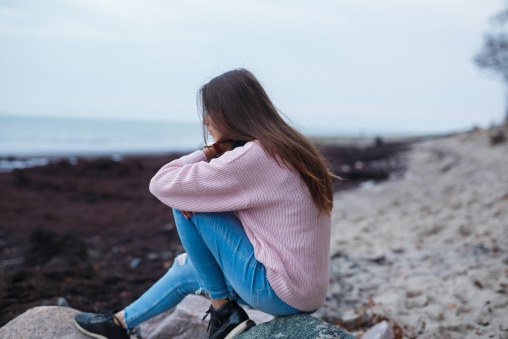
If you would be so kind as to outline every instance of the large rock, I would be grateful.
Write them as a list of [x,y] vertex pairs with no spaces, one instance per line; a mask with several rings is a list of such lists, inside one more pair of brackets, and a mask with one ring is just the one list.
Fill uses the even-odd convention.
[[292,316],[278,317],[266,323],[261,324],[252,328],[248,331],[234,338],[237,339],[264,339],[268,338],[307,339],[356,339],[354,336],[328,323],[322,321],[310,315],[297,314]]
[[[245,333],[237,337],[239,339],[264,339],[268,338],[309,339],[330,339],[334,338],[347,339],[356,339],[352,335],[334,326],[309,315],[298,315],[274,318],[274,317],[265,313],[253,309],[245,308],[250,317],[257,325]],[[203,316],[210,305],[208,299],[199,296],[189,295],[174,309],[151,319],[141,325],[141,331],[143,339],[188,339],[205,338],[208,322],[202,320]]]
[[[41,306],[29,310],[12,320],[0,329],[0,339],[84,339],[88,338],[80,333],[74,326],[74,317],[79,311],[68,307],[52,306]],[[238,337],[240,339],[291,338],[307,339],[329,339],[333,338],[348,339],[356,338],[338,328],[309,315],[298,315],[274,318],[270,315],[251,309],[246,309],[251,319],[255,321],[258,325]],[[189,295],[174,309],[151,319],[141,325],[141,332],[143,339],[190,339],[205,338],[208,321],[201,320],[210,305],[209,300],[199,296]]]
[[[205,338],[208,324],[209,316],[205,321],[201,320],[210,306],[210,301],[204,297],[193,295],[188,295],[176,308],[153,318],[141,324],[141,332],[143,339],[188,339]],[[251,319],[258,324],[264,323],[273,319],[273,316],[267,314],[256,310],[245,308]]]
[[[74,317],[79,311],[68,307],[50,306],[40,306],[29,310],[15,318],[0,329],[0,339],[85,339],[90,338],[83,335],[75,328]],[[209,300],[201,296],[189,295],[176,308],[149,320],[141,325],[141,333],[144,339],[188,339],[205,338],[209,318],[205,321],[201,320],[210,306]],[[246,309],[250,318],[259,324],[272,320],[273,316],[251,309]]]
[[89,339],[89,337],[83,335],[75,328],[74,321],[74,317],[79,311],[68,307],[50,306],[41,306],[30,309],[12,320],[0,329],[0,338],[5,339]]

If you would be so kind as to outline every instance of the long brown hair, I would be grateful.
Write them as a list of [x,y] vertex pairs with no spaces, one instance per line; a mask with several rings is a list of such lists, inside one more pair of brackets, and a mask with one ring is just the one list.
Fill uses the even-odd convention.
[[[284,165],[291,170],[296,170],[307,186],[313,200],[317,207],[330,215],[333,205],[332,177],[339,178],[329,171],[326,161],[314,145],[304,136],[284,121],[271,101],[260,83],[253,74],[245,69],[240,68],[222,74],[214,78],[200,88],[197,97],[198,106],[203,120],[210,118],[216,128],[230,140],[258,140],[267,154],[277,161],[280,165]],[[208,134],[205,124],[203,124],[204,138]]]

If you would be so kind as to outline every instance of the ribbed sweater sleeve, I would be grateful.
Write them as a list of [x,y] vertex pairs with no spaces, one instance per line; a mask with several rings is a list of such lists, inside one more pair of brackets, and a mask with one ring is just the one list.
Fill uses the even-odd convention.
[[244,208],[248,203],[248,197],[234,173],[229,172],[228,164],[236,158],[232,151],[220,158],[207,162],[204,152],[197,151],[167,164],[160,169],[150,182],[150,192],[166,205],[180,210],[196,212],[216,212],[236,210]]

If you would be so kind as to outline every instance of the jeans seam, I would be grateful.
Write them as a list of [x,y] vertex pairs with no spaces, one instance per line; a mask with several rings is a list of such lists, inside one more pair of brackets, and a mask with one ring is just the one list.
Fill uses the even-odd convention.
[[256,309],[258,306],[259,308],[259,299],[260,301],[259,295],[264,291],[265,291],[272,288],[271,287],[268,287],[260,289],[255,289],[254,291],[254,295],[255,299],[254,301]]
[[[157,306],[166,298],[178,288],[183,285],[190,283],[198,283],[199,285],[199,281],[195,281],[191,280],[191,281],[187,280],[175,286],[166,293],[160,298],[159,298],[157,302],[150,305],[150,307],[146,308],[138,315],[132,319],[128,319],[131,320],[128,322],[134,322],[145,314],[152,310]],[[128,325],[127,327],[132,329],[132,327]]]
[[[248,261],[248,259],[244,257],[244,256],[237,252],[227,239],[223,236],[221,232],[218,232],[217,228],[213,225],[215,224],[209,220],[206,216],[207,215],[201,215],[211,226],[216,232],[224,241],[235,253],[245,261]],[[262,270],[256,267],[257,265],[255,264],[251,264],[247,265],[257,270],[258,271]],[[257,260],[256,258],[256,262],[260,262]]]

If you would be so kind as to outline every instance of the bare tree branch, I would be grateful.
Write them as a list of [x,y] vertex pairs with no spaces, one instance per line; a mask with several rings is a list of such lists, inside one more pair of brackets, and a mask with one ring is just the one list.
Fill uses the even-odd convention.
[[[508,87],[508,10],[504,10],[491,19],[491,31],[484,36],[484,44],[482,49],[476,56],[474,60],[478,67],[485,70],[501,76],[504,82]],[[508,112],[507,110],[506,120],[508,121]]]

